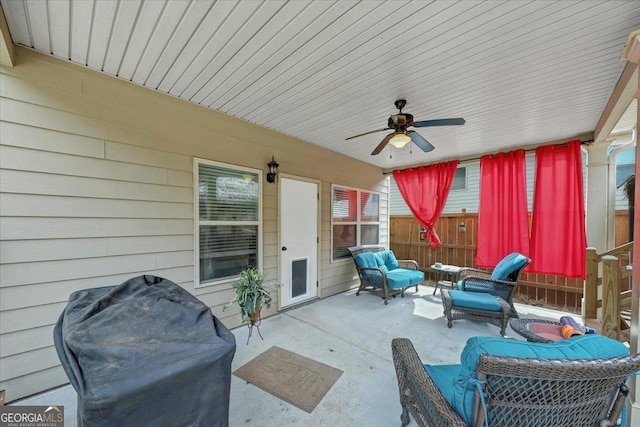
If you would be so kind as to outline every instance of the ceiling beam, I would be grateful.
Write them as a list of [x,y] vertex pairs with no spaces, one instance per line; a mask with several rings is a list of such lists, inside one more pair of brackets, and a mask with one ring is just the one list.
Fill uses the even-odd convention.
[[640,60],[640,29],[630,33],[623,49],[621,60],[626,60],[627,63],[619,80],[598,122],[594,131],[594,138],[595,142],[602,142],[607,138],[634,98],[638,98],[640,91],[638,81],[638,63]]
[[629,34],[628,38],[622,53],[621,60],[627,60],[636,64],[640,62],[640,30],[637,30]]
[[15,54],[14,47],[10,33],[3,10],[0,4],[0,65],[9,67],[13,67],[15,63]]
[[609,135],[636,95],[638,88],[638,64],[631,62],[627,62],[622,74],[599,120],[594,131],[594,139],[595,143],[604,141]]

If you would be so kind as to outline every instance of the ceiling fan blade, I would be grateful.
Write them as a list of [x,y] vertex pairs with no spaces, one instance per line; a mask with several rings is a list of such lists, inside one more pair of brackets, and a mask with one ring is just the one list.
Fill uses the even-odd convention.
[[352,136],[345,138],[345,140],[349,140],[355,138],[366,135],[383,131],[388,130],[393,128],[386,127],[386,128],[375,130]]
[[394,135],[396,135],[396,132],[391,132],[393,133],[388,134],[374,150],[371,154],[372,155],[376,155],[380,153],[385,147],[389,142]]
[[406,133],[411,139],[414,144],[415,144],[425,152],[429,152],[433,150],[434,146],[432,145],[425,139],[419,134],[415,131],[411,130],[406,132]]
[[462,118],[449,118],[447,119],[426,120],[422,121],[414,122],[413,126],[418,127],[446,126],[455,125],[464,125],[466,121]]

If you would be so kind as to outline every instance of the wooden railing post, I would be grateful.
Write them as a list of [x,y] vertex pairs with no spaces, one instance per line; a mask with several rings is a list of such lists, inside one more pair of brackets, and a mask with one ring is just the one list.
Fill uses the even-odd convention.
[[603,266],[602,287],[602,323],[601,334],[614,339],[618,339],[620,309],[619,305],[620,293],[620,270],[618,258],[611,255],[606,255],[602,257]]
[[596,248],[588,247],[586,250],[586,278],[584,282],[583,302],[584,306],[584,318],[594,319],[597,318],[597,305],[598,269],[598,257],[596,252]]

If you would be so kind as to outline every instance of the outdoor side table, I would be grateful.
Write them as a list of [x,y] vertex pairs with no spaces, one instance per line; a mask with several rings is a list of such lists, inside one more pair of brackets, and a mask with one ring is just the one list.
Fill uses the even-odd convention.
[[435,283],[436,282],[435,288],[433,292],[434,296],[439,287],[447,286],[451,288],[455,288],[458,280],[458,276],[463,267],[452,265],[437,265],[435,264],[430,267],[434,272],[436,277]]
[[529,318],[530,319],[514,319],[510,321],[510,326],[515,332],[524,337],[530,342],[550,343],[564,339],[561,332],[561,324],[555,321]]

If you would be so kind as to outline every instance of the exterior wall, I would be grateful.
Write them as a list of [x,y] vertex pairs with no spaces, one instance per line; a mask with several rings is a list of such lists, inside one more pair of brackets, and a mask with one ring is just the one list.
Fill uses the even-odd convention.
[[[229,329],[241,324],[237,310],[222,311],[222,304],[232,298],[230,283],[194,289],[193,157],[265,170],[273,154],[280,165],[280,172],[321,181],[321,223],[319,281],[321,298],[349,289],[358,283],[353,262],[330,263],[330,211],[332,183],[381,192],[381,243],[388,245],[388,181],[378,168],[281,134],[158,93],[20,48],[15,68],[0,68],[0,389],[6,389],[9,402],[68,382],[53,347],[52,330],[71,293],[80,289],[116,285],[139,274],[154,274],[174,281],[204,301]],[[278,186],[263,182],[263,269],[269,281],[279,279],[278,221]],[[276,302],[267,314],[275,313]]]
[[466,169],[466,185],[465,189],[455,190],[451,190],[449,196],[445,205],[443,213],[461,213],[464,208],[468,212],[477,211],[479,200],[480,169],[479,162],[475,162],[463,165]]

